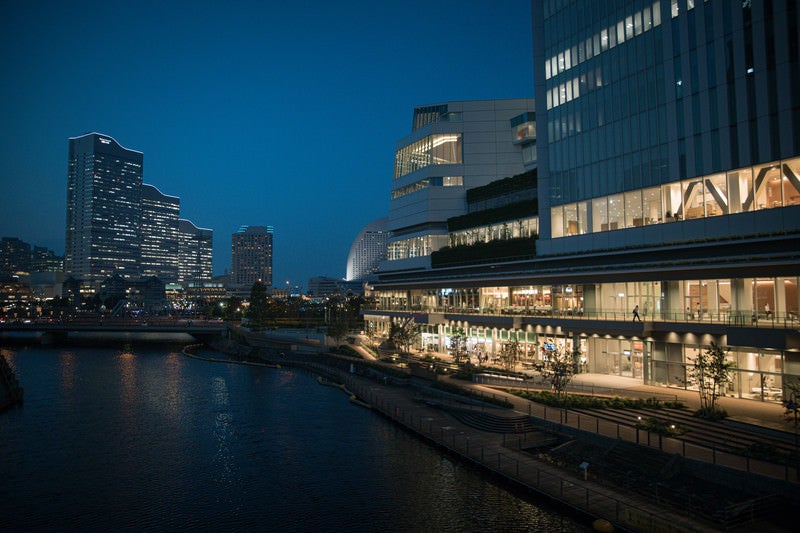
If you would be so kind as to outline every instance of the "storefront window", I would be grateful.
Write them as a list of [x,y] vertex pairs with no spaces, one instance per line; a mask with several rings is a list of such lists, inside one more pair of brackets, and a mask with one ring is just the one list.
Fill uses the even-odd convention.
[[624,202],[622,193],[608,196],[608,229],[613,230],[622,228],[624,224]]
[[683,215],[681,197],[681,186],[679,182],[667,184],[662,186],[662,190],[663,210],[666,222],[669,222],[681,219]]
[[778,283],[783,283],[784,310],[787,316],[790,320],[795,321],[798,319],[798,278],[795,277],[791,278],[778,278]]
[[753,209],[752,202],[752,170],[749,168],[728,172],[729,213],[737,213],[746,212]]
[[654,187],[643,190],[643,212],[644,222],[646,225],[655,224],[662,222],[661,199],[661,191],[659,187]]
[[578,225],[577,204],[573,204],[564,205],[564,219],[566,223],[565,228],[565,235],[578,235]]
[[589,201],[586,201],[577,203],[578,219],[578,234],[585,234],[589,232],[589,222],[588,217]]
[[608,224],[608,220],[607,197],[602,197],[600,198],[596,198],[592,200],[592,231],[595,232],[606,231],[609,229]]
[[686,220],[701,218],[705,217],[705,211],[704,188],[702,179],[693,179],[691,180],[684,180],[682,183],[683,188],[684,210]]
[[555,206],[551,208],[551,236],[554,238],[562,237],[565,235],[564,228],[564,206]]
[[781,173],[778,163],[772,163],[758,167],[754,167],[755,173],[754,189],[755,191],[755,210],[766,209],[782,206]]
[[645,225],[642,215],[642,197],[641,190],[636,190],[634,191],[629,191],[624,194],[625,202],[625,227],[636,227]]
[[716,174],[705,177],[705,194],[706,216],[715,216],[728,214],[727,180],[724,174]]
[[800,158],[785,161],[783,171],[783,197],[785,206],[796,205],[800,205]]

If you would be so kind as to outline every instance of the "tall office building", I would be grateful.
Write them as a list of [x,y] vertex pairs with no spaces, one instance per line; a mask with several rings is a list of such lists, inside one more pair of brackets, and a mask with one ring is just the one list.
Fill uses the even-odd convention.
[[550,217],[542,221],[543,251],[555,253],[579,247],[584,250],[768,233],[796,229],[780,208],[800,204],[800,94],[796,89],[800,51],[798,40],[798,7],[796,2],[746,2],[683,0],[639,0],[630,2],[534,2],[535,87],[540,121],[539,143],[541,206],[550,208]]
[[381,261],[386,259],[388,232],[386,228],[387,218],[385,217],[372,222],[362,229],[356,237],[351,246],[346,267],[346,281],[367,280],[377,271]]
[[232,236],[232,260],[231,275],[232,283],[244,290],[249,291],[250,287],[257,281],[262,281],[270,291],[272,284],[273,227],[269,226],[241,226]]
[[115,273],[127,279],[138,279],[140,274],[141,216],[141,194],[143,153],[122,147],[111,137],[96,133],[91,133],[69,139],[69,148],[66,225],[65,270],[73,276],[94,284]]
[[[422,327],[421,346],[446,347],[456,325],[465,329],[469,350],[497,353],[506,341],[518,341],[526,357],[544,362],[555,349],[576,355],[581,371],[627,377],[649,384],[698,390],[690,369],[711,342],[727,348],[726,356],[735,368],[732,382],[724,384],[723,395],[769,402],[786,400],[791,383],[800,381],[798,314],[800,307],[800,97],[800,9],[795,1],[671,0],[537,0],[533,2],[534,74],[536,101],[538,181],[534,184],[507,182],[525,194],[537,191],[538,229],[527,255],[504,256],[469,237],[484,230],[476,222],[511,216],[511,206],[485,208],[447,221],[452,241],[465,237],[459,263],[436,263],[431,270],[382,271],[374,285],[380,305],[364,317],[383,327],[412,315]],[[494,196],[489,186],[467,191],[473,198]]]
[[213,233],[212,229],[198,228],[190,221],[183,219],[179,219],[178,224],[178,277],[177,281],[187,287],[191,286],[198,287],[201,283],[212,281],[212,257]]
[[141,229],[141,272],[144,277],[155,276],[165,283],[174,283],[178,280],[179,246],[178,230],[180,214],[180,201],[178,197],[165,195],[154,186],[143,183],[141,197],[142,210]]

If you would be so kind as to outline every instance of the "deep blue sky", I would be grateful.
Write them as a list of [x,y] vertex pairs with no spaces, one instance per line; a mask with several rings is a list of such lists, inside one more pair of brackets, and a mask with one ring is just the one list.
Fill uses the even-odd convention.
[[79,2],[12,0],[4,3],[0,20],[0,191],[0,236],[13,236],[63,254],[68,138],[93,131],[109,134],[124,146],[144,152],[144,181],[181,198],[182,217],[214,230],[214,274],[230,267],[230,235],[241,225],[271,225],[275,227],[274,284],[283,287],[287,280],[305,287],[311,275],[344,276],[348,248],[363,225],[388,214],[395,142],[410,132],[413,107],[453,100],[533,97],[533,80],[530,0],[425,0],[250,2],[189,1]]

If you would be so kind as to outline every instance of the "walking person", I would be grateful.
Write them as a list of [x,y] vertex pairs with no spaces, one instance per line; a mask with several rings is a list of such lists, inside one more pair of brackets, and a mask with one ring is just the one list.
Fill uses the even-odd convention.
[[637,303],[633,309],[633,321],[639,320],[641,323],[641,320],[639,314],[639,307]]

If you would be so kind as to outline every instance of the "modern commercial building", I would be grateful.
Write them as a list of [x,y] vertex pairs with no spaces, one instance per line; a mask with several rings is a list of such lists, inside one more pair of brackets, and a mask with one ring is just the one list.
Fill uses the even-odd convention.
[[[639,0],[606,2],[537,0],[533,2],[534,64],[537,174],[533,183],[513,185],[520,191],[536,191],[537,227],[526,253],[510,254],[466,238],[427,269],[382,271],[375,285],[380,305],[364,318],[382,325],[411,316],[424,327],[420,345],[445,350],[456,327],[465,329],[470,350],[496,353],[505,342],[519,341],[527,357],[543,360],[556,349],[574,353],[582,371],[615,375],[666,387],[696,388],[688,369],[712,342],[724,346],[737,371],[725,395],[764,401],[782,401],[791,382],[800,380],[800,336],[798,326],[800,267],[800,81],[800,17],[797,2],[732,2],[725,0]],[[450,218],[451,241],[461,225],[474,232],[477,219],[498,220],[490,208],[471,212],[472,221]],[[484,186],[476,196],[498,197]],[[634,322],[635,305],[642,320]]]
[[386,228],[392,233],[388,241],[387,260],[379,268],[384,271],[414,268],[430,268],[430,254],[448,244],[447,219],[466,213],[466,189],[485,185],[499,178],[515,175],[525,170],[522,144],[518,144],[509,124],[512,119],[533,113],[533,99],[502,100],[448,102],[414,108],[412,120],[412,132],[397,142],[390,209]]
[[204,228],[198,228],[190,220],[179,219],[178,224],[178,280],[186,289],[189,285],[198,286],[205,282],[210,282],[212,277],[212,258],[213,230]]
[[260,281],[267,287],[267,291],[271,291],[272,283],[273,226],[241,226],[232,236],[232,251],[231,274],[232,284],[240,288],[249,294],[249,290],[256,281]]
[[66,222],[65,271],[72,275],[94,285],[115,273],[126,279],[138,279],[140,275],[141,217],[141,196],[143,153],[123,147],[111,137],[97,133],[89,133],[82,136],[69,138],[69,149]]
[[173,283],[178,280],[179,244],[178,230],[180,214],[180,198],[166,195],[154,186],[143,183],[141,197],[142,210],[141,229],[141,272],[144,277],[157,277],[165,283]]
[[384,217],[370,223],[361,230],[352,243],[347,261],[345,279],[349,281],[364,280],[370,279],[378,269],[380,262],[386,259],[387,253],[388,232],[386,226],[388,219]]

